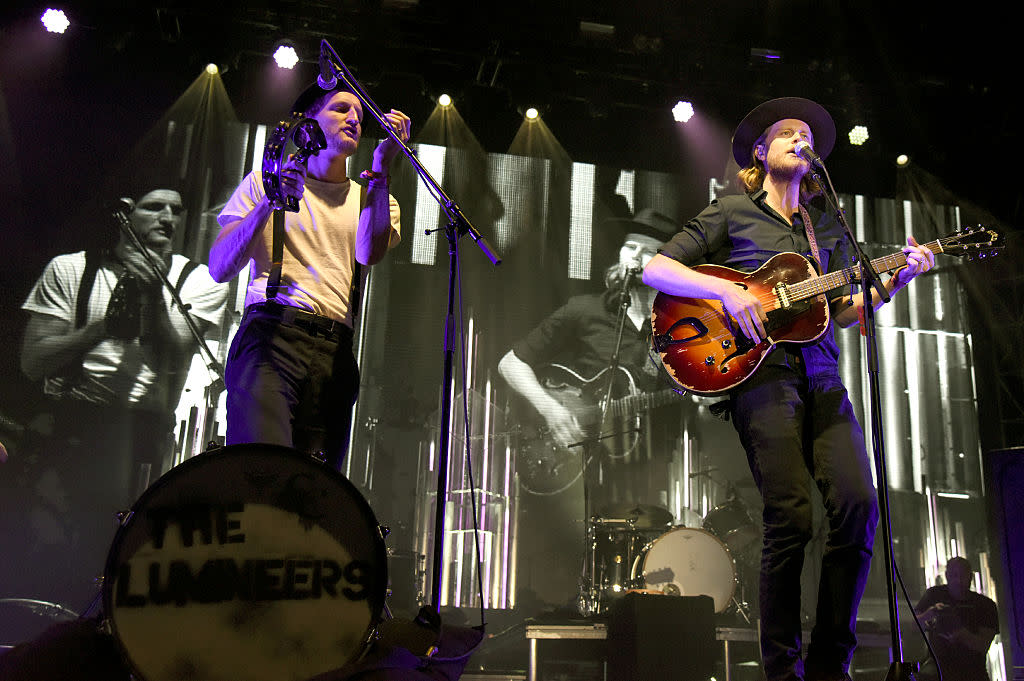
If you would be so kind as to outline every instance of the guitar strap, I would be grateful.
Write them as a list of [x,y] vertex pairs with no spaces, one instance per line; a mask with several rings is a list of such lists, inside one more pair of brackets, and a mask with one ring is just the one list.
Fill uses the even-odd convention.
[[[268,301],[275,300],[280,287],[283,259],[283,244],[285,232],[285,224],[284,208],[273,210],[272,241],[272,262],[266,289],[266,297]],[[361,292],[361,264],[353,257],[352,282],[350,292],[350,303],[351,315],[354,327],[359,308]],[[366,187],[362,185],[357,185],[360,189],[360,211],[365,203]]]
[[808,212],[803,204],[799,204],[799,209],[813,257],[817,264],[819,269],[819,273],[824,274],[824,267],[820,257],[820,253],[816,239],[813,223],[810,218]]
[[275,299],[280,286],[283,258],[283,244],[285,231],[284,208],[275,208],[273,212],[272,233],[272,262],[266,289],[266,298],[269,302]]

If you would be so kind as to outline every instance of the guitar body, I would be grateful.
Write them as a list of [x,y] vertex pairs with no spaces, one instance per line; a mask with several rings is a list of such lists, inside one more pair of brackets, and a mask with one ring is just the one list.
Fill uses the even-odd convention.
[[[739,332],[719,301],[688,298],[658,293],[652,307],[653,347],[660,355],[667,373],[679,388],[701,395],[714,395],[735,388],[754,373],[768,354],[780,343],[807,343],[818,339],[829,328],[828,294],[860,279],[859,268],[852,267],[818,276],[810,261],[797,253],[779,253],[753,272],[745,273],[726,267],[714,265],[698,265],[694,270],[741,286],[757,296],[766,312],[768,338],[756,343]],[[952,234],[922,245],[935,254],[984,258],[997,254],[1003,248],[1004,239],[998,231],[980,226],[963,227]],[[876,272],[892,272],[906,265],[906,255],[901,251],[870,261]]]
[[[751,376],[778,343],[806,343],[814,341],[826,331],[830,318],[827,298],[822,294],[785,308],[771,309],[766,304],[768,339],[755,343],[739,332],[719,301],[680,297],[659,292],[654,301],[652,311],[654,342],[669,375],[679,387],[699,395],[713,395],[733,389]],[[719,265],[699,265],[694,270],[731,282],[746,289],[763,301],[777,300],[777,286],[799,283],[817,275],[813,266],[805,257],[795,253],[782,253],[774,256],[754,272],[745,273]]]
[[[529,414],[524,420],[518,451],[517,470],[522,484],[528,491],[542,495],[560,492],[576,481],[582,474],[585,456],[589,460],[596,451],[618,450],[621,446],[627,449],[616,453],[625,454],[635,446],[638,435],[635,425],[621,429],[614,424],[605,424],[616,430],[632,431],[599,443],[591,442],[572,447],[564,447],[555,441],[541,416],[528,406],[522,410]],[[608,391],[610,369],[603,370],[591,378],[587,378],[562,365],[552,364],[538,370],[538,378],[548,394],[575,415],[587,438],[598,436],[600,429],[600,403]],[[612,398],[638,392],[634,379],[624,367],[617,367],[612,384]]]
[[[552,364],[538,370],[538,378],[548,394],[571,412],[584,431],[584,442],[566,448],[555,441],[542,417],[530,406],[524,405],[518,452],[517,469],[521,484],[531,493],[543,495],[555,494],[569,487],[581,476],[586,462],[599,455],[614,458],[624,458],[636,449],[640,434],[640,415],[648,409],[670,403],[679,398],[673,389],[647,393],[640,390],[632,374],[624,367],[617,367],[610,382],[610,367],[589,378],[561,365]],[[602,405],[608,401],[607,412],[602,424]]]

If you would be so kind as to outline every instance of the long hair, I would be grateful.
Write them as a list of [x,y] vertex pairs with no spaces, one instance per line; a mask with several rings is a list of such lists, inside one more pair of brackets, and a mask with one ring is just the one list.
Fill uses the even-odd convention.
[[[764,163],[753,153],[753,149],[766,143],[767,129],[752,146],[750,164],[737,172],[737,178],[744,188],[747,194],[751,194],[761,189],[767,173]],[[822,192],[822,186],[809,175],[805,175],[801,180],[800,189],[800,199],[803,204]]]

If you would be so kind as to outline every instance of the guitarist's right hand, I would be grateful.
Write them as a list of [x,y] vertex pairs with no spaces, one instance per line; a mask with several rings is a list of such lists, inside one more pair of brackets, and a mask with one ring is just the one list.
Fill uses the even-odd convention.
[[767,317],[760,300],[747,289],[733,282],[723,281],[720,298],[725,310],[732,319],[736,330],[741,331],[750,341],[757,342],[767,337],[766,327]]
[[559,446],[566,448],[584,439],[584,431],[570,410],[555,401],[550,407],[541,412],[554,440]]

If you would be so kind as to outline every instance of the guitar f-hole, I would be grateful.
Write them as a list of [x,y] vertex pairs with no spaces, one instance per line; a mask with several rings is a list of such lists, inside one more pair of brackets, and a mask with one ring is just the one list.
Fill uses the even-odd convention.
[[[687,343],[707,335],[709,329],[699,319],[692,317],[686,317],[678,320],[669,327],[664,334],[655,334],[652,338],[652,342],[656,351],[663,352],[668,348],[676,344]],[[672,337],[672,333],[680,326],[688,326],[692,328],[693,334],[685,338],[676,338]]]

